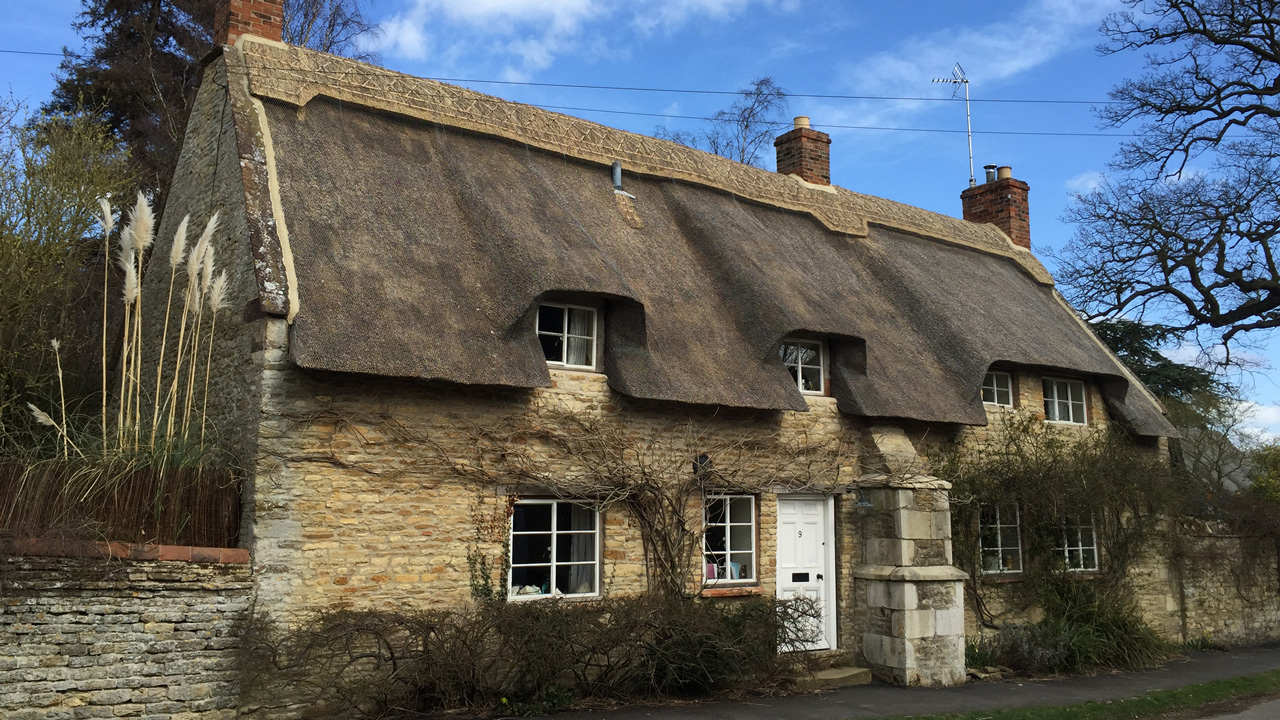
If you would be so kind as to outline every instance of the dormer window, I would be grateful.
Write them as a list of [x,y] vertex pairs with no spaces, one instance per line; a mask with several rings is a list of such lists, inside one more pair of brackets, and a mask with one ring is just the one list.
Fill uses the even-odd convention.
[[787,368],[801,393],[820,395],[824,393],[825,344],[821,341],[811,340],[787,339],[780,344],[779,352],[783,365]]
[[1043,378],[1045,419],[1050,422],[1084,425],[1086,421],[1085,390],[1082,381],[1051,378]]
[[1006,372],[993,371],[986,374],[981,389],[982,403],[1005,407],[1012,407],[1012,390],[1011,375]]
[[537,335],[544,352],[548,365],[571,368],[592,369],[596,368],[597,312],[595,308],[553,303],[542,303],[539,307],[537,319]]

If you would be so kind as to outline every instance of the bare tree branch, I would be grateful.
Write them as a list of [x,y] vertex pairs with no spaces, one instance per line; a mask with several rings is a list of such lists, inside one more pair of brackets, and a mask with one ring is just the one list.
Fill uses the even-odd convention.
[[656,129],[655,136],[709,152],[749,165],[764,167],[760,152],[769,146],[779,128],[786,126],[784,119],[788,106],[787,92],[766,75],[754,80],[750,87],[742,89],[739,97],[728,109],[717,111],[711,118],[709,126],[698,134],[685,131],[670,131],[664,126]]

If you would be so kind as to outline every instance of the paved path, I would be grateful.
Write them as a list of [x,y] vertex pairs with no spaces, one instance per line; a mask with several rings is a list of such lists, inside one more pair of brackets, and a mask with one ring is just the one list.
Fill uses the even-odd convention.
[[1218,716],[1206,720],[1277,720],[1280,716],[1280,700],[1275,700],[1257,705],[1247,710],[1233,714]]
[[[1044,705],[1067,705],[1093,700],[1111,700],[1141,695],[1152,690],[1169,689],[1221,679],[1256,674],[1280,668],[1280,646],[1224,652],[1206,651],[1193,653],[1188,657],[1156,670],[1048,680],[975,683],[956,688],[908,689],[879,684],[848,688],[821,694],[759,699],[735,702],[713,702],[675,706],[631,707],[610,711],[584,711],[555,715],[553,720],[707,720],[720,718],[738,720],[845,720],[853,718],[879,718],[903,715],[949,713]],[[1279,720],[1280,711],[1260,710],[1263,714],[1231,716],[1232,720]],[[1277,703],[1268,703],[1264,708],[1274,709]]]

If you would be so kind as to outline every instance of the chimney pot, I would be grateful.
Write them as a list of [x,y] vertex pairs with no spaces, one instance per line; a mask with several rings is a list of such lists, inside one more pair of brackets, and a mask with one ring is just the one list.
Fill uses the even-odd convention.
[[803,180],[813,184],[830,185],[830,135],[813,129],[807,116],[796,116],[794,123],[794,128],[776,139],[774,143],[777,155],[777,173],[798,175]]
[[985,184],[973,186],[963,191],[961,196],[964,219],[975,223],[987,223],[995,225],[1016,245],[1030,250],[1029,201],[1029,187],[1025,182],[1013,178],[1010,166],[986,165],[984,169],[988,180]]
[[281,41],[283,33],[283,0],[220,0],[215,10],[214,29],[214,44],[234,44],[241,35],[252,35],[274,41]]

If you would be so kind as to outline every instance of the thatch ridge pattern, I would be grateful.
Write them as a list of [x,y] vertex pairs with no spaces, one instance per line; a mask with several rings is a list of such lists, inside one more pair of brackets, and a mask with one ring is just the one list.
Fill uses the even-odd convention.
[[619,159],[629,172],[686,181],[719,189],[751,201],[810,214],[830,230],[858,238],[867,238],[869,223],[916,234],[927,238],[1008,258],[1039,283],[1053,285],[1052,277],[1032,253],[1015,246],[993,225],[981,225],[880,198],[836,188],[835,195],[806,187],[788,176],[762,170],[665,140],[614,129],[589,121],[501,99],[460,87],[407,75],[348,59],[295,47],[253,42],[242,43],[252,93],[303,108],[315,97],[323,96],[430,122],[525,143],[537,148],[607,165]]

